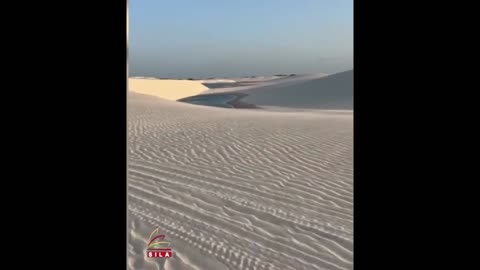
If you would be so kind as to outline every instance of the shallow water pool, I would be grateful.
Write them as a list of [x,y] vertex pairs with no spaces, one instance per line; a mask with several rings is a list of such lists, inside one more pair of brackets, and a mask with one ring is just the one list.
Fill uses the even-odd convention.
[[210,95],[202,95],[191,97],[186,98],[179,100],[179,101],[192,104],[208,106],[220,107],[227,108],[233,108],[233,106],[227,103],[235,99],[236,97],[235,95],[223,94],[212,94]]

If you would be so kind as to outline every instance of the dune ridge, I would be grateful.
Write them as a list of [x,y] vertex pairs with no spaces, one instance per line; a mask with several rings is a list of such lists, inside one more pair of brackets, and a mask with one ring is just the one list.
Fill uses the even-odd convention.
[[252,85],[229,88],[218,88],[199,93],[203,95],[208,94],[241,94],[245,96],[241,101],[261,108],[280,111],[292,109],[317,110],[353,110],[353,70],[343,72],[330,75],[324,74],[299,75],[267,81],[263,83]]
[[186,97],[196,95],[208,89],[208,87],[204,86],[201,82],[197,81],[183,80],[165,80],[146,77],[144,78],[135,78],[128,78],[128,90],[134,92],[142,94],[146,94],[157,97],[169,100],[177,100]]

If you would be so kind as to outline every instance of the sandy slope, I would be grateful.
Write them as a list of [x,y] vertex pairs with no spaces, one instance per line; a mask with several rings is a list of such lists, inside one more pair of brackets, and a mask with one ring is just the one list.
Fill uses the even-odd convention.
[[[159,99],[151,96],[128,93],[128,213],[129,223],[128,263],[130,269],[296,269],[353,269],[353,206],[353,116],[351,112],[291,112],[281,113],[264,110],[226,109],[193,105]],[[166,236],[174,250],[174,259],[155,259],[145,258],[146,243],[150,233],[157,225]]]
[[186,97],[196,95],[208,89],[208,88],[198,81],[182,80],[165,80],[150,78],[128,78],[128,87],[129,91],[130,91],[142,94],[146,94],[170,100],[177,100]]
[[331,75],[322,74],[295,76],[269,81],[261,84],[231,88],[219,88],[200,93],[202,94],[225,93],[241,93],[249,95],[241,100],[244,102],[253,104],[259,107],[279,110],[294,109],[310,109],[333,110],[353,110],[353,70],[349,71],[343,72]]

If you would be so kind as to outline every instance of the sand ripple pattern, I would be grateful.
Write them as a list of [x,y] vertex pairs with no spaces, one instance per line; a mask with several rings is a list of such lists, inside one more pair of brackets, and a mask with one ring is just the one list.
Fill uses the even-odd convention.
[[[353,114],[315,113],[287,113],[233,110],[175,103],[137,94],[130,94],[128,104],[128,204],[129,226],[128,263],[130,269],[248,269],[257,270],[266,269],[353,269]],[[144,258],[145,246],[150,233],[157,225],[171,242],[175,257],[167,260]]]

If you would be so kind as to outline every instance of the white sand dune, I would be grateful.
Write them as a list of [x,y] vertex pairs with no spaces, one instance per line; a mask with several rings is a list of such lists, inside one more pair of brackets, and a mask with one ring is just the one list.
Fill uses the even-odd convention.
[[136,76],[134,77],[130,77],[130,79],[145,79],[154,80],[158,80],[158,78],[154,77],[148,77],[140,76]]
[[[284,269],[288,270],[315,269],[353,269],[353,112],[314,111],[310,112],[274,112],[267,110],[247,110],[207,107],[165,100],[130,92],[128,98],[128,217],[129,221],[128,260],[129,269],[203,269],[207,270],[228,269]],[[306,79],[290,82],[299,85],[302,93],[293,96],[289,87],[275,89],[275,94],[267,87],[250,97],[261,104],[281,106],[314,105],[302,97],[303,93],[309,93],[309,84],[320,85],[327,99],[339,99],[327,86],[344,87],[345,83],[335,81],[346,74],[331,78]],[[171,259],[146,258],[145,253],[149,235],[157,225],[170,242],[174,255]],[[290,96],[290,100],[278,97],[282,95]],[[265,100],[269,94],[271,101]],[[321,98],[318,102],[326,104]]]
[[277,75],[273,76],[256,76],[244,77],[222,78],[217,78],[201,80],[197,80],[203,83],[213,84],[216,83],[237,83],[245,85],[252,84],[250,85],[257,84],[261,84],[276,80],[291,78],[298,76],[299,75],[289,76],[280,76]]
[[284,77],[262,77],[246,78],[245,80],[235,79],[242,83],[254,83],[252,84],[248,84],[241,86],[233,88],[229,88],[221,89],[223,88],[218,88],[214,90],[215,92],[232,91],[243,91],[250,90],[261,89],[265,88],[269,86],[276,86],[274,87],[283,86],[289,86],[315,79],[318,79],[327,76],[327,74],[303,74],[301,75],[290,76]]
[[196,80],[202,83],[211,83],[209,84],[214,83],[234,83],[237,81],[230,79],[207,79],[203,80]]
[[353,110],[353,70],[349,71],[343,72],[331,75],[321,74],[296,76],[270,81],[256,85],[228,88],[219,88],[200,93],[202,94],[225,93],[241,93],[249,95],[241,101],[256,105],[262,108],[266,108],[279,110],[294,109],[310,109],[333,110]]
[[247,82],[245,83],[252,82],[263,82],[277,79],[281,78],[285,78],[288,76],[252,76],[248,77],[242,77],[222,78],[214,78],[202,80],[198,80],[207,83],[231,83],[240,82],[238,83]]
[[167,80],[151,78],[128,78],[128,87],[129,91],[130,91],[142,94],[146,94],[158,97],[169,100],[177,100],[186,97],[196,95],[208,89],[208,87],[204,86],[201,82],[197,81],[183,80]]
[[245,77],[231,78],[234,80],[238,82],[246,82],[244,83],[253,82],[264,82],[278,79],[287,78],[289,77],[287,76],[279,76],[273,75],[275,76],[255,76]]

